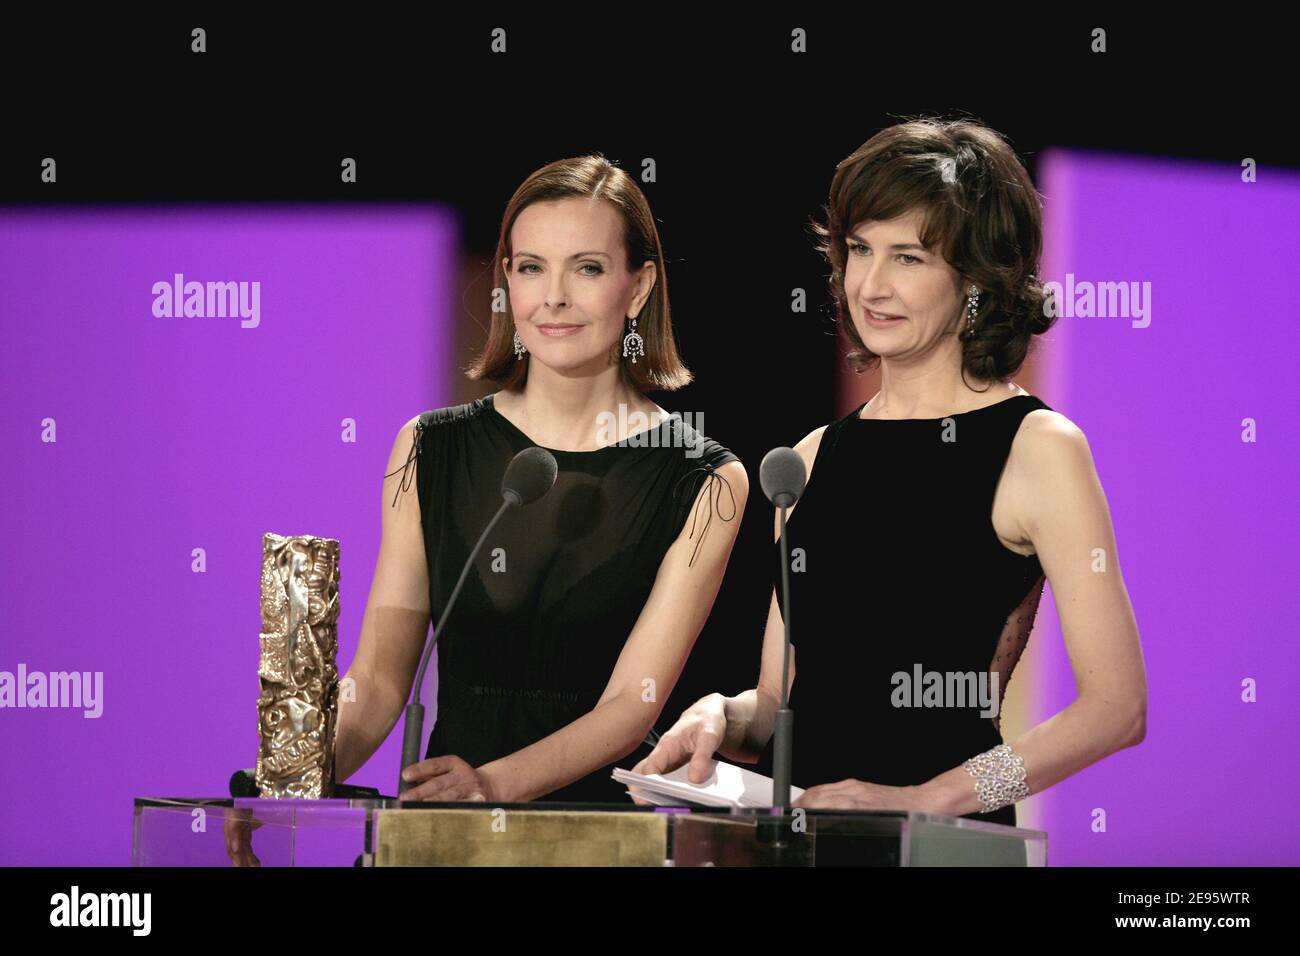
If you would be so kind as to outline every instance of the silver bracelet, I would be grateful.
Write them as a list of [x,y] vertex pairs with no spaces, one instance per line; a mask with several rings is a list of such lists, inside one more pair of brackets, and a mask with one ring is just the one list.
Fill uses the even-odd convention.
[[984,813],[992,812],[1026,797],[1030,794],[1026,779],[1026,771],[1023,759],[1006,744],[1001,744],[964,762],[963,766],[976,780],[976,794],[981,803]]

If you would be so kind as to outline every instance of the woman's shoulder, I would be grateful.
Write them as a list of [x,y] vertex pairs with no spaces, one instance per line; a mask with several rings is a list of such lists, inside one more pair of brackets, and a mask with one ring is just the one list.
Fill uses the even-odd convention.
[[413,427],[417,425],[424,429],[437,426],[445,426],[470,421],[480,416],[488,409],[489,401],[487,396],[464,403],[428,410],[418,415],[407,424]]
[[1075,476],[1091,477],[1096,474],[1091,449],[1084,431],[1067,416],[1039,402],[1022,417],[1015,434],[1010,453],[1009,469],[1029,476],[1032,480],[1049,484]]
[[434,436],[451,428],[459,427],[476,420],[482,415],[487,406],[486,399],[480,398],[469,402],[426,410],[405,422],[399,430],[397,443],[403,447],[420,446],[426,443]]
[[1056,445],[1080,444],[1086,447],[1087,443],[1086,435],[1078,425],[1064,414],[1048,406],[1038,396],[1019,396],[1035,399],[1021,418],[1016,438],[1017,445],[1022,444],[1049,447]]
[[690,414],[673,413],[661,422],[659,429],[664,437],[660,445],[682,452],[688,466],[706,466],[710,468],[718,468],[730,462],[740,462],[739,457],[721,442],[706,435],[703,430],[703,422]]
[[393,457],[401,450],[404,466],[421,457],[433,438],[449,429],[474,420],[482,413],[485,407],[485,399],[477,399],[470,402],[427,410],[409,419],[400,427],[393,445]]
[[827,430],[837,423],[829,423],[814,429],[805,436],[793,446],[795,451],[799,453],[805,464],[806,474],[811,472]]
[[401,494],[411,488],[422,471],[419,462],[423,461],[428,464],[439,460],[441,456],[436,448],[431,446],[432,436],[440,433],[438,429],[448,427],[446,423],[467,420],[475,413],[475,402],[427,410],[407,420],[399,429],[391,447],[384,477],[385,483],[391,478],[401,475],[392,504],[395,508]]

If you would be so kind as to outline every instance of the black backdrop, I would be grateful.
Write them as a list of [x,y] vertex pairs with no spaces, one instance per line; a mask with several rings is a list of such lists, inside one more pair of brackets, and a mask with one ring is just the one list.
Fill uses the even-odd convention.
[[[807,221],[819,214],[835,164],[882,127],[910,115],[974,116],[1006,135],[1030,168],[1048,145],[1280,166],[1298,165],[1288,93],[1294,86],[1284,35],[1267,25],[1191,19],[1147,24],[1101,12],[1031,20],[1009,14],[956,20],[938,7],[845,7],[840,15],[684,13],[669,22],[656,7],[557,7],[542,13],[378,19],[365,24],[315,13],[314,22],[129,20],[84,18],[34,27],[9,23],[0,38],[7,112],[0,166],[0,201],[437,199],[457,204],[465,219],[464,246],[488,259],[505,202],[525,175],[551,159],[599,151],[634,173],[652,156],[658,181],[644,184],[666,249],[675,331],[696,383],[656,400],[670,409],[704,414],[705,431],[737,452],[751,475],[751,499],[723,589],[658,730],[704,692],[752,687],[767,604],[771,511],[758,486],[758,464],[769,447],[792,443],[840,413],[835,386],[839,353],[825,288],[826,267],[814,249]],[[47,154],[61,157],[58,194],[42,187],[32,173]],[[361,181],[345,191],[338,181],[338,156],[357,156]],[[208,53],[189,53],[189,31],[196,24],[208,30]],[[808,290],[808,313],[791,314],[790,293],[796,286]],[[506,29],[507,53],[490,53],[490,30]],[[808,53],[791,53],[791,29],[807,30]],[[1089,52],[1094,27],[1107,30],[1107,53]]]

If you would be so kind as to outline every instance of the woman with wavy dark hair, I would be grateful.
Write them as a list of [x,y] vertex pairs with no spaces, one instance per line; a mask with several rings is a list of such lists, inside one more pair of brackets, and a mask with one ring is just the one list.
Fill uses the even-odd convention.
[[[1083,432],[1069,420],[1010,380],[1026,359],[1031,339],[1052,325],[1038,271],[1042,242],[1040,197],[1015,153],[999,134],[971,120],[917,119],[882,130],[836,167],[824,224],[815,227],[831,267],[830,287],[853,368],[881,367],[881,388],[869,401],[797,443],[809,480],[787,523],[794,646],[788,669],[795,733],[793,780],[808,786],[796,807],[917,810],[1015,824],[1015,803],[1144,738],[1147,688],[1138,631],[1119,567],[1109,511]],[[733,697],[711,694],[690,707],[635,770],[662,773],[689,761],[692,781],[707,778],[713,754],[754,763],[769,744],[782,681],[784,636],[778,563],[757,686]],[[1050,581],[1079,690],[1072,705],[1008,743],[1001,737],[1001,696],[1027,640],[1045,581]]]

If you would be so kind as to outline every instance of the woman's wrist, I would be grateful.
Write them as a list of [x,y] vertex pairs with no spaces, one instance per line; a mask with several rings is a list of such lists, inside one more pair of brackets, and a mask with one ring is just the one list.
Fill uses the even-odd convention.
[[402,704],[395,693],[386,693],[384,688],[367,675],[350,670],[343,679],[352,681],[347,694],[340,694],[333,745],[335,758],[335,782],[342,783],[360,769],[374,754],[396,725]]
[[913,788],[918,804],[916,809],[930,813],[952,816],[962,816],[980,810],[975,787],[970,775],[963,768],[959,767],[940,774],[928,781]]
[[749,738],[749,728],[751,724],[753,713],[752,701],[745,700],[747,694],[752,696],[752,690],[732,697],[722,696],[723,707],[726,724],[723,740],[718,748],[719,752],[734,759],[741,758],[751,760],[756,757],[755,748]]
[[484,795],[487,802],[500,803],[525,802],[516,795],[510,792],[509,780],[499,759],[475,768],[479,778],[485,787]]

